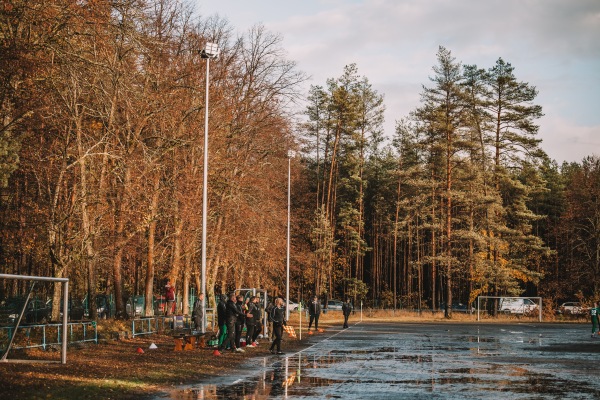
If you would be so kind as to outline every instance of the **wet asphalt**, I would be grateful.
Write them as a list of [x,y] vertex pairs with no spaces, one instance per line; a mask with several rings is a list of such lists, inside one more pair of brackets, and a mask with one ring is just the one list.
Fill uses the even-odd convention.
[[300,352],[254,359],[240,369],[241,375],[222,377],[175,390],[161,398],[180,399],[405,399],[600,399],[600,338],[590,338],[591,325],[585,324],[516,323],[512,324],[468,323],[372,323],[362,322],[351,325],[349,329],[334,328],[309,339],[309,346]]

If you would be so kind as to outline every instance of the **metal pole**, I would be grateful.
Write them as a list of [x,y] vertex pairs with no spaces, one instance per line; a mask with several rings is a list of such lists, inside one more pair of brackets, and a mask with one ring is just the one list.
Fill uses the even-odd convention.
[[62,338],[61,361],[62,364],[66,364],[67,356],[67,332],[66,332],[68,320],[68,312],[69,288],[69,281],[64,282],[63,293],[63,317],[62,324],[63,334]]
[[201,273],[201,292],[204,296],[202,303],[203,316],[201,332],[205,334],[206,308],[206,259],[207,215],[207,195],[208,173],[208,138],[209,94],[209,80],[210,58],[208,56],[206,66],[206,77],[205,100],[205,118],[204,141],[203,186],[202,220],[202,242]]
[[289,320],[289,286],[290,264],[290,212],[291,190],[291,152],[288,152],[288,198],[287,221],[287,255],[286,278],[286,320]]

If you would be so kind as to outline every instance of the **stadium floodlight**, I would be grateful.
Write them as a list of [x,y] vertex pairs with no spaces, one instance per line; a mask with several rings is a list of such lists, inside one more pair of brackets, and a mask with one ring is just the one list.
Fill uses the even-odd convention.
[[207,42],[205,48],[201,50],[201,57],[207,59],[215,59],[219,56],[220,50],[218,44],[209,42]]
[[294,150],[288,150],[288,190],[287,225],[287,246],[286,269],[286,320],[289,320],[289,295],[290,261],[290,219],[291,197],[291,159],[296,156]]
[[209,80],[210,60],[216,58],[219,54],[219,48],[217,44],[208,42],[201,52],[201,57],[206,59],[206,76],[205,99],[205,114],[204,145],[203,180],[202,224],[201,281],[201,294],[204,294],[202,304],[203,314],[201,330],[202,334],[206,332],[206,257],[207,248],[206,244],[207,238],[207,198],[208,194],[207,190],[208,180],[208,133],[209,101]]

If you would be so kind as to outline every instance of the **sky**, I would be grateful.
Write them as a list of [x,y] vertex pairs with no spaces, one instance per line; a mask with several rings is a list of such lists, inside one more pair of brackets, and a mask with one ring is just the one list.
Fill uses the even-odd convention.
[[218,16],[229,21],[238,36],[243,36],[253,25],[262,24],[269,31],[281,35],[288,59],[295,61],[299,70],[310,76],[304,89],[307,93],[310,85],[325,85],[327,79],[341,77],[345,65],[356,63],[360,76],[367,77],[374,89],[385,97],[386,113],[385,132],[390,137],[393,133],[396,121],[405,117],[418,106],[423,85],[429,86],[439,46],[446,47],[459,62],[489,69],[501,58],[513,65],[516,79],[536,87],[539,93],[535,103],[541,105],[545,115],[539,120],[541,147],[557,162],[580,162],[585,156],[600,155],[600,0],[192,0],[200,17]]

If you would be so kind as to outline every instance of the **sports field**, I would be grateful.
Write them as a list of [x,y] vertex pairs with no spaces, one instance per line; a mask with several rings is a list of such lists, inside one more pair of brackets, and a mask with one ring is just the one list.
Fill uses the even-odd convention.
[[263,399],[272,398],[311,399],[326,398],[361,399],[600,399],[600,338],[590,338],[590,325],[580,324],[516,323],[512,324],[472,323],[363,323],[352,324],[347,330],[333,328],[322,334],[311,336],[309,347],[297,353],[253,359],[236,374],[174,391],[162,398],[193,399]]

